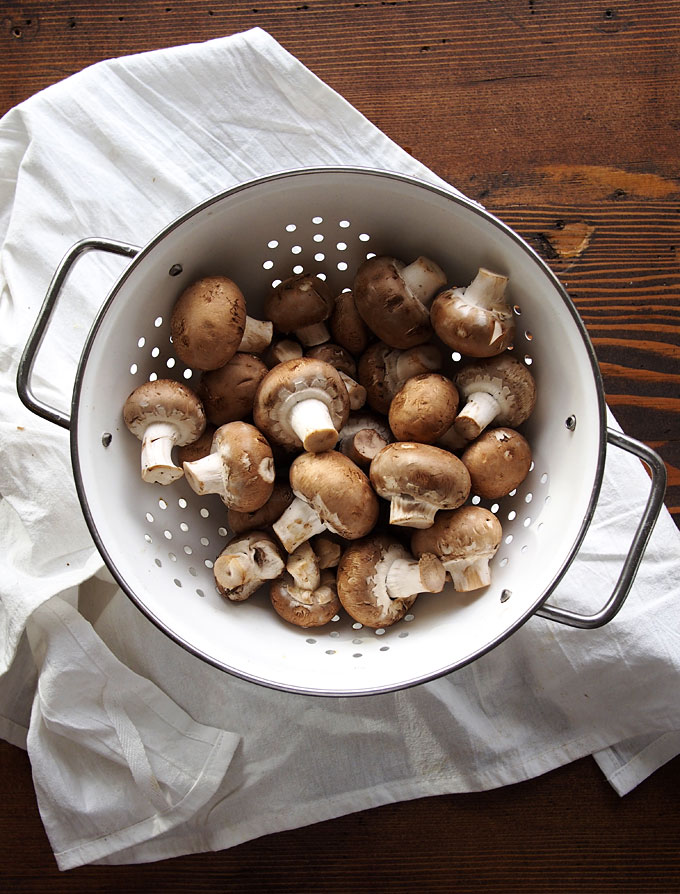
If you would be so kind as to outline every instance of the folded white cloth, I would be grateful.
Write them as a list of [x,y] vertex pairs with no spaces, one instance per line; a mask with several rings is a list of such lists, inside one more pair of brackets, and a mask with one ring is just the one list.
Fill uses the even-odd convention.
[[[29,749],[40,811],[60,868],[91,862],[138,862],[230,846],[251,838],[396,800],[494,787],[525,779],[590,753],[622,795],[680,751],[680,535],[663,509],[629,599],[615,621],[595,631],[574,630],[536,617],[496,649],[457,673],[407,691],[377,697],[324,699],[278,693],[229,677],[176,646],[139,613],[109,578],[82,518],[70,470],[67,432],[29,413],[14,390],[17,365],[52,273],[67,249],[83,237],[97,235],[143,245],[173,217],[232,184],[274,171],[311,165],[350,164],[377,166],[439,181],[259,29],[228,38],[102,62],[32,97],[0,120],[0,450],[4,459],[0,467],[0,736]],[[597,514],[578,557],[552,599],[565,607],[599,609],[611,592],[648,492],[648,478],[636,458],[610,447]],[[35,386],[53,406],[68,408],[77,359],[89,326],[123,261],[98,255],[81,261],[60,301],[35,370]]]

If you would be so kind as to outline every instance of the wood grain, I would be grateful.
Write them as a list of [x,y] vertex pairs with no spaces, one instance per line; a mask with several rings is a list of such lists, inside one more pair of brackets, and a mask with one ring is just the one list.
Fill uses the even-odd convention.
[[671,894],[680,890],[680,860],[677,854],[679,758],[664,766],[639,788],[620,800],[590,759],[583,759],[538,778],[488,792],[440,796],[393,804],[255,840],[219,853],[190,855],[154,864],[126,866],[85,866],[60,875],[42,829],[38,810],[26,795],[31,785],[29,762],[25,753],[0,741],[0,764],[5,791],[0,819],[0,884],[14,894],[47,890],[53,892],[172,892],[235,891],[239,894],[325,892],[342,894],[368,892],[461,892],[539,892],[543,894],[618,892]]
[[135,2],[5,4],[0,15],[0,113],[49,84],[103,58],[216,37],[257,26],[266,30],[414,156],[514,227],[544,257],[568,289],[589,330],[602,368],[606,398],[626,432],[654,447],[668,465],[669,481],[666,503],[680,525],[680,418],[677,387],[680,374],[680,185],[678,163],[680,136],[680,3],[649,2],[596,3],[499,0],[483,3],[406,0],[355,2],[276,2],[266,4]]
[[[600,364],[608,403],[626,431],[658,450],[669,470],[667,505],[680,525],[680,16],[680,2],[566,0],[366,0],[362,2],[279,0],[241,2],[4,2],[0,7],[0,114],[46,86],[102,59],[222,36],[260,26],[414,156],[515,228],[545,259],[569,291],[591,335]],[[265,891],[423,891],[680,892],[678,787],[680,759],[674,760],[621,801],[589,760],[582,760],[540,778],[492,792],[426,799],[390,806],[258,840],[219,854],[193,856],[142,867],[89,867],[59,876],[39,821],[26,755],[0,742],[0,776],[4,791],[0,817],[0,881],[10,891],[208,890]]]

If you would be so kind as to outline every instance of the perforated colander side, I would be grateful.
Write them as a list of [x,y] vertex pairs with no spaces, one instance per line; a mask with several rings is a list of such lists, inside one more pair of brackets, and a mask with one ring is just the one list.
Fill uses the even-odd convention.
[[[511,231],[471,203],[410,179],[381,173],[344,169],[301,172],[269,178],[214,198],[171,225],[145,248],[116,284],[88,340],[79,369],[74,400],[73,452],[76,481],[88,524],[111,571],[136,604],[177,642],[211,663],[247,679],[294,691],[336,695],[372,693],[411,685],[461,666],[501,641],[527,619],[564,571],[585,529],[599,485],[602,459],[602,400],[590,345],[571,303],[542,263]],[[178,361],[170,339],[168,321],[173,302],[184,287],[203,274],[222,272],[236,280],[246,295],[249,315],[259,317],[265,290],[286,276],[304,270],[326,277],[336,292],[350,287],[356,266],[366,257],[386,253],[409,259],[426,253],[443,266],[454,284],[465,284],[482,263],[508,273],[517,326],[514,354],[532,369],[540,389],[537,409],[524,430],[535,452],[531,471],[517,491],[496,502],[470,497],[496,514],[504,529],[503,542],[493,564],[493,583],[484,593],[421,595],[405,619],[387,630],[371,631],[343,615],[318,630],[300,630],[282,622],[268,604],[266,588],[243,604],[229,604],[216,593],[211,567],[228,538],[225,509],[218,496],[197,497],[183,480],[170,487],[143,484],[139,477],[139,444],[125,429],[119,412],[128,393],[147,379],[170,376],[191,385],[199,374]],[[461,359],[452,356],[445,371],[451,373]]]

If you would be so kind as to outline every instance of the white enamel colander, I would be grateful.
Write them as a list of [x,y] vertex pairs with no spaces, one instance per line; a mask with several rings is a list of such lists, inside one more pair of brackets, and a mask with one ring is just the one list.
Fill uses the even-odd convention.
[[[72,247],[56,272],[20,364],[17,383],[21,398],[32,411],[70,430],[73,471],[82,509],[95,542],[113,576],[139,609],[176,642],[204,660],[239,677],[274,688],[316,695],[370,695],[421,683],[466,665],[505,639],[534,614],[582,628],[606,624],[620,608],[630,588],[664,497],[665,469],[656,452],[606,427],[604,394],[594,350],[572,301],[545,263],[516,233],[476,204],[426,182],[388,172],[354,168],[321,168],[287,172],[252,181],[212,197],[171,223],[142,249],[106,239],[85,239]],[[196,496],[183,479],[171,486],[143,484],[139,475],[139,443],[126,429],[120,412],[128,393],[150,377],[172,377],[191,385],[199,376],[176,359],[168,331],[174,301],[188,284],[206,274],[224,274],[236,281],[246,296],[249,316],[260,318],[263,298],[272,282],[302,270],[324,274],[336,293],[350,285],[358,265],[370,254],[388,254],[409,261],[424,253],[445,268],[450,284],[466,284],[482,265],[509,276],[508,293],[516,314],[515,356],[531,367],[538,390],[537,408],[522,430],[533,448],[533,468],[517,491],[496,503],[478,501],[496,513],[503,527],[503,542],[492,564],[492,584],[479,593],[420,595],[406,619],[383,631],[370,631],[343,615],[320,629],[303,630],[283,622],[270,607],[266,587],[245,603],[228,603],[216,593],[211,566],[227,541],[226,511],[218,495]],[[607,603],[585,616],[544,604],[578,552],[596,506],[608,443],[643,458],[651,472],[650,494],[617,584]],[[130,257],[93,323],[77,371],[70,417],[54,409],[32,394],[31,371],[56,302],[75,260],[92,249]]]

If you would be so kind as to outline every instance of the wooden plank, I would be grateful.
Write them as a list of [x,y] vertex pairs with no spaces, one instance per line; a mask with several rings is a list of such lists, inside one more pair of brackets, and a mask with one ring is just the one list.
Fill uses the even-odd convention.
[[[103,0],[5,2],[0,9],[0,115],[47,85],[102,59],[214,38],[260,26],[414,156],[511,225],[543,257],[568,290],[594,342],[609,404],[626,431],[660,451],[670,473],[667,504],[680,524],[680,0],[623,0],[614,4],[575,0],[276,0],[221,3],[163,0]],[[0,814],[0,884],[10,891],[164,891],[399,892],[418,886],[427,892],[680,892],[678,788],[680,761],[677,757],[624,799],[618,798],[587,758],[532,780],[494,791],[418,799],[267,837],[218,854],[192,856],[145,866],[89,867],[59,875],[36,809],[28,759],[19,750],[0,742],[0,777],[4,798]]]

